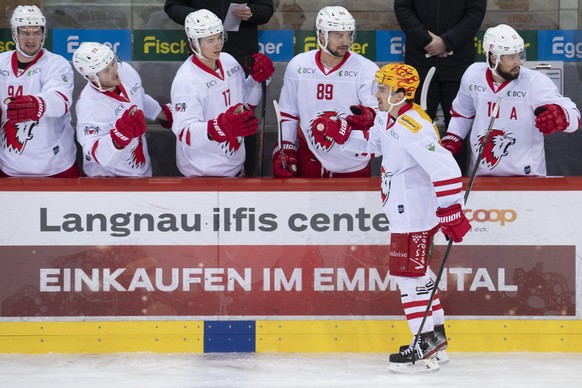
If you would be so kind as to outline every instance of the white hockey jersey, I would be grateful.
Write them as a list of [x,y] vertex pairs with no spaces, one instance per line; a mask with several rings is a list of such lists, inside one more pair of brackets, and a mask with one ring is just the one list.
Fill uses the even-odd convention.
[[177,137],[176,156],[178,169],[184,176],[204,176],[231,177],[239,175],[243,169],[246,154],[242,136],[238,138],[238,146],[225,142],[219,143],[208,138],[207,126],[208,122],[238,103],[242,103],[252,108],[258,105],[262,95],[261,84],[256,82],[249,76],[246,80],[243,69],[230,54],[221,53],[217,62],[218,68],[216,72],[206,66],[193,54],[181,66],[177,72],[171,87],[171,99],[173,110],[173,131]]
[[[378,104],[372,92],[373,78],[379,66],[357,53],[349,52],[341,63],[333,69],[327,69],[320,59],[321,50],[313,50],[295,56],[287,65],[279,101],[282,118],[282,139],[297,145],[298,130],[300,130],[310,149],[326,170],[336,173],[346,173],[361,170],[369,163],[370,155],[359,154],[337,146],[332,142],[316,143],[311,131],[311,124],[315,118],[331,113],[343,118],[351,114],[349,106],[361,104],[376,109]],[[353,130],[348,141],[363,139],[363,132]]]
[[[382,156],[381,179],[381,193],[384,211],[390,223],[390,231],[397,233],[406,233],[430,230],[438,224],[436,213],[437,207],[446,208],[456,203],[463,204],[461,171],[451,153],[440,145],[438,130],[424,110],[416,104],[406,104],[400,109],[398,118],[395,120],[389,116],[387,112],[379,112],[369,134],[369,140],[361,143],[355,148]],[[349,147],[355,147],[355,142]]]
[[146,119],[155,120],[161,111],[160,104],[144,91],[140,77],[136,70],[127,63],[122,63],[118,68],[119,76],[122,81],[120,87],[121,93],[105,92],[99,92],[88,82],[82,91],[75,105],[77,120],[77,139],[83,149],[83,169],[85,174],[92,177],[97,176],[146,177],[152,176],[152,168],[145,135],[135,138],[123,149],[117,149],[114,145],[110,133],[111,129],[126,110],[135,105],[144,112]]
[[[16,51],[0,53],[0,105],[2,112],[0,142],[0,169],[9,176],[32,177],[43,177],[55,175],[72,167],[76,160],[76,146],[74,142],[74,132],[71,122],[70,109],[74,84],[73,79],[73,72],[69,62],[62,57],[42,49],[34,60],[23,70],[18,69]],[[17,123],[7,119],[5,100],[11,96],[34,95],[42,98],[45,103],[45,111],[40,120]]]
[[485,63],[475,63],[469,67],[462,77],[460,89],[452,105],[452,116],[447,132],[452,133],[464,138],[470,133],[468,144],[470,148],[470,172],[474,168],[483,138],[488,128],[493,107],[498,97],[502,98],[499,111],[493,126],[479,164],[477,175],[510,176],[546,176],[546,168],[544,148],[544,136],[535,126],[534,108],[546,104],[556,104],[561,106],[570,117],[570,125],[564,132],[574,132],[580,125],[580,112],[569,98],[561,96],[553,82],[541,72],[521,67],[519,78],[499,84],[493,82],[492,74]]

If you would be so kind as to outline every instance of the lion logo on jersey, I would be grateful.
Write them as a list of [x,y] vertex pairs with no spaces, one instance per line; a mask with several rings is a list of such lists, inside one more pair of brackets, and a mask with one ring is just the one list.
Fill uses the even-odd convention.
[[[481,161],[486,167],[492,170],[500,163],[501,159],[509,153],[509,148],[516,142],[515,138],[510,136],[511,134],[499,129],[492,129],[490,133],[488,141],[483,150]],[[477,146],[481,146],[484,139],[484,134],[478,137]]]
[[388,199],[390,191],[391,179],[391,175],[385,170],[383,166],[382,165],[380,170],[381,184],[381,195],[382,205],[385,205]]
[[18,154],[22,154],[28,141],[33,138],[33,129],[38,123],[38,121],[29,121],[17,123],[11,120],[7,120],[4,124],[3,129],[2,139],[4,147],[10,152],[13,152]]
[[142,140],[142,138],[140,135],[139,139],[138,144],[131,152],[131,158],[129,161],[132,168],[138,168],[144,165],[146,161],[144,152],[144,148]]
[[334,110],[332,111],[324,111],[318,112],[314,118],[309,122],[309,138],[318,150],[328,151],[332,148],[335,143],[331,138],[327,137],[324,133],[325,129],[325,125],[321,123],[316,124],[314,129],[314,123],[317,119],[321,118],[325,118],[333,120],[337,120],[343,118],[344,114]]

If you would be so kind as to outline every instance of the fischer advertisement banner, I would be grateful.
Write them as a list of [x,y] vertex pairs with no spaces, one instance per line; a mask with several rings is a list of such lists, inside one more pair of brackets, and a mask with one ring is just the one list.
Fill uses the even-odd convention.
[[[283,185],[262,192],[259,185],[221,191],[187,191],[176,184],[177,191],[133,190],[126,184],[121,191],[90,190],[32,191],[0,191],[0,265],[0,319],[9,320],[25,317],[49,317],[79,319],[86,317],[131,317],[135,318],[170,317],[272,318],[291,317],[382,317],[402,315],[399,293],[387,270],[389,224],[381,209],[379,192],[369,189],[336,191],[342,185],[330,183],[328,191],[290,190]],[[453,245],[441,284],[440,298],[448,316],[526,316],[575,317],[580,287],[577,283],[577,249],[582,243],[579,191],[551,191],[552,202],[548,204],[546,191],[473,191],[465,210],[473,228],[462,243]],[[440,233],[436,240],[431,268],[437,273],[447,243]]]

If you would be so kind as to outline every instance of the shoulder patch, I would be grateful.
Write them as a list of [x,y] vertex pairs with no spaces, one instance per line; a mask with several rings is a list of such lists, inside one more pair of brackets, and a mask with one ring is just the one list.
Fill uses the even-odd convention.
[[422,128],[420,124],[409,116],[408,115],[404,115],[400,117],[398,121],[405,127],[414,133],[418,133],[421,129]]

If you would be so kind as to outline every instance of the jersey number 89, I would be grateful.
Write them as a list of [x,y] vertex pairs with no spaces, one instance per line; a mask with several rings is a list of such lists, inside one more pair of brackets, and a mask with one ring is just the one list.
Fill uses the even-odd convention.
[[317,93],[316,98],[319,100],[332,100],[333,98],[333,84],[318,84],[317,87]]

